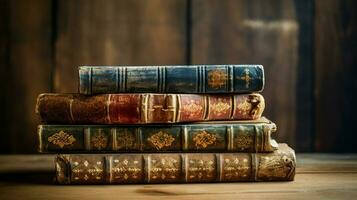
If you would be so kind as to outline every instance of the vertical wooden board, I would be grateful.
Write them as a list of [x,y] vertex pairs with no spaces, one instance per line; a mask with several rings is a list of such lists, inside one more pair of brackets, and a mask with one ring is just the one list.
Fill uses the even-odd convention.
[[315,71],[316,77],[315,81],[316,91],[316,151],[356,152],[357,139],[356,128],[357,116],[356,118],[357,108],[357,81],[356,77],[357,73],[357,14],[355,9],[357,6],[357,2],[352,0],[344,0],[340,1],[328,0],[316,0],[315,21],[315,63],[316,67]]
[[298,64],[297,73],[296,110],[296,128],[297,132],[296,137],[296,144],[299,151],[306,152],[314,150],[314,138],[315,134],[314,129],[314,102],[314,52],[314,0],[295,0],[296,13],[299,26],[298,41],[299,39],[298,50]]
[[265,68],[266,80],[266,85],[263,94],[266,99],[266,109],[264,115],[268,117],[276,123],[278,127],[278,133],[276,136],[279,142],[286,142],[293,147],[299,147],[295,140],[297,132],[296,127],[296,93],[298,45],[298,25],[295,14],[294,2],[292,0],[268,1],[243,1],[229,0],[225,1],[213,0],[192,0],[192,62],[196,64],[202,63],[217,64],[233,63],[248,64],[263,64]]
[[[0,1],[0,78],[1,82],[0,86],[0,90],[2,94],[0,100],[0,104],[1,112],[4,112],[6,107],[7,100],[5,99],[8,99],[7,92],[8,87],[6,85],[7,77],[6,75],[9,68],[8,65],[9,41],[9,6],[9,2],[4,0],[5,1]],[[9,139],[10,141],[9,136],[3,135],[7,133],[5,132],[6,133],[1,133],[1,136],[5,138],[6,136],[6,140],[0,140],[0,153],[7,151],[9,152],[10,147],[9,146],[9,141],[5,141]],[[2,130],[7,130],[7,127],[5,122],[6,118],[3,113],[0,118],[0,125]]]
[[153,0],[149,1],[143,0],[126,0],[118,1],[112,0],[102,1],[98,0],[86,1],[71,1],[67,0],[58,2],[58,37],[56,45],[55,91],[58,92],[77,92],[78,76],[77,67],[80,65],[147,65],[170,64],[184,64],[186,60],[186,1],[176,0]]
[[5,66],[2,66],[4,72],[2,82],[4,101],[1,105],[2,117],[1,123],[2,131],[0,143],[1,152],[5,153],[32,153],[37,151],[37,142],[36,129],[38,122],[35,112],[36,99],[38,94],[44,92],[48,92],[50,88],[52,54],[51,53],[51,1],[39,0],[29,2],[25,0],[13,0],[7,2],[7,37],[8,41],[6,53],[7,61]]

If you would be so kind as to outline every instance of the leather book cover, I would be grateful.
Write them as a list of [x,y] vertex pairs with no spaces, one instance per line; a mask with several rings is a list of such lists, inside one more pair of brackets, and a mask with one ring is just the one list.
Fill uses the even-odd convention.
[[197,94],[162,94],[146,93],[140,94],[130,93],[128,94],[106,94],[90,96],[71,94],[40,94],[37,101],[36,111],[39,115],[44,123],[69,124],[139,124],[162,123],[193,122],[219,120],[251,120],[260,118],[265,107],[264,97],[258,93],[244,94],[203,95]]
[[78,152],[88,153],[103,152],[271,152],[277,149],[278,146],[275,140],[271,138],[271,133],[276,131],[276,125],[272,122],[263,117],[257,120],[239,121],[221,121],[183,124],[165,125],[60,125],[38,125],[39,147],[39,152],[65,152],[69,153]]
[[83,66],[79,67],[79,93],[84,94],[117,93],[206,93],[246,93],[263,91],[264,86],[264,71],[263,66],[259,65],[182,65],[180,66]]
[[59,155],[55,158],[56,174],[56,179],[59,184],[119,184],[142,183],[181,183],[204,182],[228,182],[251,181],[293,181],[295,174],[296,162],[294,150],[289,147],[285,144],[280,144],[278,150],[271,153],[167,153],[145,154],[77,154]]

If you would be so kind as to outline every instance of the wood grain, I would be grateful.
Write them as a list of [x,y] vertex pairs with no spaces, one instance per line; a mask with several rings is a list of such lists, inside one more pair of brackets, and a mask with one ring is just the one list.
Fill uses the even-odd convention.
[[115,198],[128,199],[214,199],[222,198],[227,199],[259,199],[263,198],[268,199],[350,199],[357,194],[357,154],[336,155],[330,154],[297,154],[298,167],[295,181],[291,182],[270,182],[248,183],[193,184],[123,185],[71,186],[62,186],[53,184],[52,179],[54,172],[53,160],[54,155],[28,156],[0,156],[0,199],[76,199],[80,198],[87,199],[111,199]]
[[355,129],[357,119],[356,115],[357,111],[357,81],[356,77],[357,71],[357,14],[354,8],[357,7],[357,2],[350,0],[337,1],[331,0],[326,1],[320,0],[316,0],[315,29],[315,71],[316,77],[315,81],[316,95],[315,110],[316,108],[316,150],[325,152],[328,151],[341,152],[356,151],[356,147],[357,136]]
[[1,114],[0,126],[2,130],[2,137],[0,141],[0,150],[2,153],[7,152],[36,152],[36,138],[34,137],[38,121],[34,112],[37,95],[40,93],[49,91],[51,86],[51,72],[52,56],[51,45],[52,41],[51,34],[51,2],[44,0],[37,0],[30,3],[24,0],[15,0],[13,1],[2,1],[6,10],[7,15],[2,20],[1,24],[5,25],[4,30],[2,34],[2,40],[6,40],[1,52],[5,52],[6,60],[1,68],[2,93]]
[[119,1],[111,0],[103,2],[99,0],[85,1],[71,1],[67,0],[58,2],[58,36],[56,48],[56,56],[55,87],[55,92],[77,92],[77,82],[78,76],[77,67],[80,65],[148,65],[171,64],[184,64],[186,61],[186,1],[174,0],[154,0],[150,1],[140,0],[127,0]]
[[203,63],[206,64],[224,64],[228,63],[253,64],[261,64],[265,66],[266,84],[263,94],[266,99],[266,109],[264,115],[272,119],[278,126],[277,140],[281,142],[285,142],[299,150],[299,142],[295,141],[298,133],[296,129],[296,100],[297,78],[298,36],[298,24],[296,18],[294,3],[293,1],[275,1],[273,5],[270,1],[239,1],[229,0],[224,2],[217,0],[192,0],[192,60],[193,64]]
[[[5,83],[8,79],[6,78],[9,70],[8,60],[9,48],[9,42],[10,44],[9,37],[10,37],[9,32],[9,2],[7,1],[0,1],[0,81],[1,79],[0,86],[0,90],[4,96],[1,96],[0,101],[0,107],[2,112],[5,112],[4,111],[6,107],[8,97],[4,97],[6,96],[4,95],[9,93],[8,91],[9,89]],[[4,142],[0,142],[0,152],[10,152],[10,146],[8,141],[2,140]],[[3,113],[0,118],[0,124],[4,130],[8,131],[8,127],[6,126],[5,125],[5,120],[6,118]],[[10,141],[10,139],[9,135],[5,138]],[[8,115],[6,112],[5,110],[6,115]]]
[[296,0],[295,3],[297,20],[299,24],[298,41],[298,65],[296,74],[297,78],[296,97],[296,129],[297,133],[295,139],[298,152],[310,152],[315,150],[314,143],[315,138],[314,129],[314,113],[315,115],[314,104],[314,55],[314,1],[310,0]]

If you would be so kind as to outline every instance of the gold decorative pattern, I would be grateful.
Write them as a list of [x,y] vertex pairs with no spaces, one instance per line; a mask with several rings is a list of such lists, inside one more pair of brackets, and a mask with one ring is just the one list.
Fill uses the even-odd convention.
[[188,111],[191,113],[197,113],[202,111],[203,109],[203,107],[195,102],[194,100],[191,100],[189,104],[183,105],[183,110]]
[[239,134],[237,138],[235,138],[235,141],[234,141],[238,148],[243,150],[244,149],[248,149],[252,147],[253,141],[253,137],[249,134],[245,132],[246,133]]
[[244,76],[238,78],[241,80],[244,80],[246,84],[245,87],[248,88],[249,88],[250,81],[253,79],[249,76],[249,69],[245,69],[244,71],[244,73],[245,71]]
[[73,136],[73,135],[65,133],[64,131],[59,131],[61,132],[56,133],[49,137],[48,136],[48,141],[55,145],[57,145],[61,148],[62,148],[67,145],[72,145],[76,140]]
[[211,104],[211,109],[212,113],[220,115],[220,114],[225,113],[229,110],[230,110],[230,104],[222,102],[223,101],[219,101],[219,102],[215,104]]
[[179,178],[181,164],[179,160],[174,157],[165,157],[157,158],[159,157],[154,157],[151,161],[150,175],[150,179],[154,182],[159,182],[163,180],[167,182],[177,180],[175,179]]
[[158,150],[159,150],[165,147],[170,147],[171,145],[175,140],[175,138],[171,135],[163,131],[160,131],[150,136],[147,140]]
[[113,168],[112,166],[113,176],[114,182],[137,181],[140,181],[141,176],[141,172],[140,163],[138,160],[130,160],[126,158],[125,158],[121,161],[118,159],[114,159]]
[[91,138],[91,142],[96,149],[100,150],[106,147],[107,146],[108,140],[104,133],[100,132],[98,132],[100,133]]
[[197,158],[192,158],[188,160],[188,169],[187,176],[189,180],[210,180],[215,178],[215,163],[212,159],[214,158],[204,157],[202,159],[195,157]]
[[117,148],[120,149],[127,149],[134,146],[135,144],[135,139],[133,135],[127,132],[127,130],[123,131],[125,132],[119,133],[117,135]]
[[195,142],[195,146],[198,148],[205,148],[210,145],[215,143],[217,139],[215,135],[208,133],[210,132],[205,131],[201,131],[194,135],[193,140]]
[[103,176],[104,171],[103,168],[103,163],[100,161],[93,161],[84,160],[83,163],[75,162],[74,161],[74,166],[72,170],[73,174],[73,179],[75,180],[94,181],[93,179],[97,180],[101,180]]
[[223,179],[228,181],[241,180],[245,180],[250,178],[251,171],[251,164],[252,163],[248,162],[247,158],[241,158],[238,156],[229,156],[229,155],[221,161],[222,162],[223,178],[222,176]]
[[237,107],[239,111],[240,111],[242,115],[248,115],[250,112],[252,108],[252,106],[248,101],[248,99],[245,99],[244,102],[238,104]]
[[226,85],[227,79],[228,81],[227,75],[224,70],[213,70],[208,73],[208,85],[212,88],[217,89],[221,88]]

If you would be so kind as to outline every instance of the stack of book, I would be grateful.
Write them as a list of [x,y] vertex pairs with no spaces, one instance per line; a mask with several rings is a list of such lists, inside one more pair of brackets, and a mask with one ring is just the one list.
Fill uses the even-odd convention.
[[289,181],[294,179],[296,162],[294,150],[284,144],[279,144],[270,136],[277,129],[275,124],[262,116],[265,105],[263,96],[258,93],[264,89],[264,71],[261,65],[192,65],[188,66],[157,66],[79,67],[79,94],[41,94],[38,98],[36,109],[44,124],[38,126],[39,152],[60,153],[55,160],[57,182],[61,184],[106,184],[151,183],[205,182],[268,181]]

